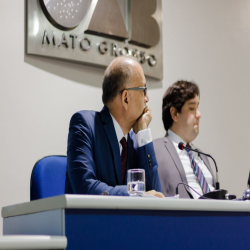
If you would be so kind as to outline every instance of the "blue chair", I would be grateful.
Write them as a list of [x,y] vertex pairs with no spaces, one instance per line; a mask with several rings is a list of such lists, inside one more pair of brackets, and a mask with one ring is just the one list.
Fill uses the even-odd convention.
[[37,161],[34,166],[32,171],[30,185],[30,201],[38,199],[46,198],[59,195],[63,195],[65,192],[65,182],[66,176],[67,160],[67,156],[57,155],[50,155],[52,156],[47,156]]

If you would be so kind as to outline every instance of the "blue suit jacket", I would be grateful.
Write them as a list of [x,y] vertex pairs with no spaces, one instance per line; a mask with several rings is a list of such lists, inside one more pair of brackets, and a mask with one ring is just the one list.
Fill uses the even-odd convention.
[[[122,185],[122,176],[120,151],[118,142],[112,119],[108,109],[105,105],[101,112],[89,111],[81,111],[74,114],[71,119],[70,123],[68,139],[67,160],[68,161],[66,178],[65,193],[84,194],[100,194],[104,191],[108,191],[112,195],[128,195],[126,185]],[[128,150],[127,169],[137,168],[141,168],[145,169],[146,179],[146,190],[153,190],[161,191],[160,181],[158,174],[158,167],[152,142],[142,147],[138,147],[135,138],[135,133],[130,131],[127,138]]]

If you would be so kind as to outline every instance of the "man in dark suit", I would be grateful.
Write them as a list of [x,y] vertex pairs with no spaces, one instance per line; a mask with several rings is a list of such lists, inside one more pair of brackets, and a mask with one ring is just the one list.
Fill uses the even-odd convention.
[[[162,112],[162,117],[166,133],[166,137],[154,140],[154,146],[158,163],[158,169],[161,182],[162,191],[165,196],[171,196],[175,195],[177,185],[181,182],[185,183],[192,187],[196,192],[191,189],[183,185],[179,185],[179,193],[181,198],[200,198],[196,191],[201,195],[209,191],[214,190],[215,182],[214,175],[208,160],[207,157],[203,156],[191,151],[181,150],[177,147],[179,142],[183,142],[193,148],[197,148],[192,143],[199,133],[199,123],[201,116],[201,114],[198,108],[199,104],[199,89],[196,83],[185,81],[178,81],[171,86],[170,86],[163,97]],[[200,173],[196,173],[199,169]]]
[[140,65],[134,58],[128,57],[118,57],[109,65],[104,74],[102,99],[105,107],[99,112],[91,111],[80,111],[73,115],[70,122],[68,139],[67,160],[68,160],[65,192],[77,194],[94,194],[96,195],[105,194],[127,196],[126,175],[128,169],[139,168],[145,169],[146,181],[146,189],[148,194],[160,197],[165,197],[160,193],[161,189],[158,173],[158,168],[152,141],[151,133],[148,126],[152,119],[151,110],[145,105],[149,100],[144,73]]

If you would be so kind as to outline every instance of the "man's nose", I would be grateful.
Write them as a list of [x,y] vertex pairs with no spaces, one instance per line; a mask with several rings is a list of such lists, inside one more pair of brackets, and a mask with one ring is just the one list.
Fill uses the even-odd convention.
[[196,116],[197,118],[201,118],[201,111],[200,113],[199,109],[197,109]]
[[146,103],[149,101],[149,97],[147,92],[145,98]]

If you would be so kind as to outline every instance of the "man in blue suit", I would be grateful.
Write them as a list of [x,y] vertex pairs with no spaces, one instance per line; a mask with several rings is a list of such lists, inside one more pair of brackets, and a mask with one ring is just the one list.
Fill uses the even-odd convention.
[[105,107],[100,112],[83,110],[78,112],[73,115],[70,122],[68,140],[67,158],[68,162],[67,169],[65,193],[84,194],[93,194],[97,195],[104,194],[127,196],[126,175],[128,169],[139,168],[145,169],[147,194],[161,197],[165,197],[160,193],[161,189],[158,173],[158,168],[152,141],[151,133],[148,126],[152,119],[151,110],[145,105],[149,100],[144,73],[140,65],[134,58],[128,57],[118,57],[108,66],[104,74],[102,99]]

